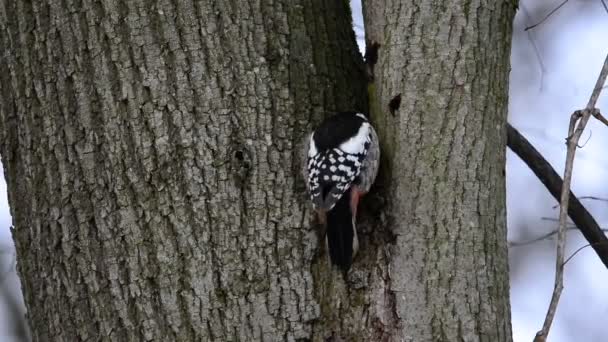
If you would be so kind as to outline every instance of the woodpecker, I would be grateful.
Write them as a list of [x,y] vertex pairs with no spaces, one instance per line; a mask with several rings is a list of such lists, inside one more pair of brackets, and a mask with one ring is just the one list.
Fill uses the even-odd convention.
[[321,222],[326,227],[326,242],[331,262],[345,272],[349,270],[358,248],[358,241],[356,227],[356,214],[360,197],[368,192],[377,175],[380,156],[378,137],[374,129],[364,114],[352,112],[341,112],[326,119],[308,136],[302,152],[304,164],[303,171],[312,204]]

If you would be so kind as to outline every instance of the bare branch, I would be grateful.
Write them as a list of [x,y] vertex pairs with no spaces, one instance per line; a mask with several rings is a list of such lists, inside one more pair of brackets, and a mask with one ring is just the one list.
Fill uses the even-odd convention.
[[597,110],[595,107],[603,86],[608,75],[608,54],[605,59],[604,64],[586,107],[583,111],[578,111],[572,114],[570,121],[568,134],[567,145],[566,163],[564,173],[564,180],[560,200],[560,209],[557,248],[555,283],[551,300],[542,329],[536,334],[534,342],[545,342],[551,326],[563,288],[563,273],[564,263],[565,235],[568,213],[568,207],[570,196],[570,187],[572,176],[574,158],[580,137],[586,126],[590,118]]
[[[548,190],[555,199],[559,201],[563,183],[561,178],[553,168],[535,148],[515,128],[508,124],[507,127],[507,144],[510,149],[523,160]],[[594,250],[604,265],[608,268],[608,239],[592,216],[575,196],[571,191],[570,193],[570,204],[568,208],[568,213],[570,217],[587,241],[591,244]]]
[[[605,60],[601,71],[599,76],[597,80],[591,96],[585,110],[588,112],[596,111],[595,106],[608,76],[608,54]],[[582,126],[580,130],[582,132],[585,126]]]
[[592,131],[589,131],[589,136],[582,145],[580,145],[577,143],[576,147],[581,148],[585,147],[590,140],[592,136]]
[[568,0],[564,0],[563,2],[554,9],[547,14],[541,21],[531,26],[526,27],[523,31],[527,31],[536,27],[540,25],[545,22],[545,21],[562,7],[568,2]]
[[[599,110],[597,110],[592,113],[592,114],[597,120],[601,122],[607,126],[608,126],[608,120],[603,116],[602,115]],[[603,90],[606,87],[602,87]]]
[[[559,222],[559,220],[558,218],[544,217],[539,218],[544,221]],[[577,228],[576,225],[572,225],[572,227]],[[605,229],[601,228],[603,232],[603,230]],[[559,205],[555,206],[558,207],[559,207]],[[570,200],[572,201],[572,197]],[[570,226],[569,227],[570,229]]]
[[[539,218],[542,220],[556,222],[557,222],[558,224],[559,220],[558,218],[544,217]],[[571,228],[570,227],[574,228],[578,228],[575,224],[571,224],[573,225],[567,227]],[[603,231],[604,231],[604,228],[599,228]],[[572,197],[570,200],[572,201]],[[558,206],[559,208],[559,205]]]

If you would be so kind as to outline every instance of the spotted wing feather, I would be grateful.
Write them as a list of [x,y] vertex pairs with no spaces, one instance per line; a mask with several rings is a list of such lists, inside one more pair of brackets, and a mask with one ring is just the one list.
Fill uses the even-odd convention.
[[354,154],[347,153],[338,148],[322,151],[315,155],[308,158],[308,180],[311,199],[315,208],[319,209],[330,210],[342,196],[351,186],[354,181],[359,175],[364,161],[366,157],[369,141],[365,141],[366,145],[362,152]]

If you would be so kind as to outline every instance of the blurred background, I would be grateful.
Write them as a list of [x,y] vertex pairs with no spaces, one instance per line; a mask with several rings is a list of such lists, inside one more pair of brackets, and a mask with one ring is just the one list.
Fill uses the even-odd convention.
[[[563,174],[566,151],[565,139],[570,115],[575,110],[584,108],[595,84],[608,50],[608,9],[601,0],[571,0],[540,25],[525,32],[526,27],[538,23],[564,0],[522,0],[515,20],[511,60],[509,122],[531,141],[559,173]],[[594,342],[608,341],[608,271],[591,248],[584,248],[565,267],[563,292],[549,338],[551,342],[585,341]],[[511,247],[509,251],[510,263],[511,300],[514,341],[530,341],[542,325],[553,287],[555,260],[555,239],[548,239],[521,247]],[[518,157],[508,150],[507,161],[507,188],[508,234],[510,242],[526,241],[557,229],[557,222],[542,218],[558,218],[557,203]],[[578,197],[593,196],[603,199],[608,198],[608,128],[592,119],[581,139],[582,148],[578,149],[574,165],[572,189]],[[608,202],[604,200],[581,200],[603,229],[608,227]],[[577,230],[571,230],[567,236],[567,256],[588,243]],[[608,114],[608,89],[605,89],[597,105],[604,114]]]
[[[566,149],[564,142],[570,114],[586,105],[608,50],[608,8],[600,0],[520,0],[518,13],[515,19],[511,60],[509,120],[545,157],[559,173],[563,173]],[[556,229],[558,213],[557,203],[518,157],[508,150],[507,157],[507,195],[509,252],[513,333],[514,342],[530,342],[542,325],[553,288],[555,260],[555,240],[550,238],[520,246],[513,245],[533,240]],[[570,261],[565,268],[564,289],[549,338],[550,342],[604,342],[608,340],[608,271],[590,248],[585,248]],[[581,139],[585,146],[577,151],[572,188],[578,196],[593,196],[601,199],[582,200],[603,228],[608,226],[608,129],[592,119]],[[19,281],[15,269],[16,262],[13,242],[10,233],[11,219],[6,196],[6,184],[0,177],[0,341],[17,342],[29,340],[23,320],[25,314]],[[360,47],[364,50],[364,32],[360,0],[352,1],[355,30]],[[569,230],[566,256],[587,243],[577,230]],[[598,102],[598,107],[608,114],[608,88]],[[526,31],[525,28],[538,23],[563,2],[563,6],[537,27]]]

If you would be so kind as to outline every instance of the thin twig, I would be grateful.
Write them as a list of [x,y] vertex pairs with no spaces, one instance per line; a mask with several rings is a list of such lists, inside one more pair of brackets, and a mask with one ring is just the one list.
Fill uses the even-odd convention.
[[[530,240],[518,242],[510,242],[508,247],[519,247],[529,245],[541,241],[550,237],[558,233],[557,229],[536,238]],[[604,243],[589,243],[579,248],[574,252],[564,261],[563,266],[564,266],[579,252],[583,249],[595,245],[602,244]],[[568,226],[566,231],[576,230],[576,226]],[[603,232],[608,232],[608,229],[602,229]],[[555,220],[554,218],[550,220]],[[548,219],[550,218],[545,218]]]
[[[542,217],[539,219],[546,221],[559,222],[559,219],[557,218],[546,217]],[[577,228],[576,224],[573,224],[572,227]],[[606,229],[602,228],[599,230],[603,231]],[[608,243],[608,241],[605,241],[601,243]],[[569,200],[572,201],[572,198]]]
[[568,2],[568,0],[564,0],[563,2],[550,12],[539,22],[538,23],[531,26],[525,28],[524,31],[527,31],[536,27],[540,25],[544,22],[551,16],[556,12],[563,6]]
[[576,254],[582,250],[587,247],[589,247],[593,244],[587,244],[579,248],[573,253],[564,261],[563,266],[565,266]]
[[593,200],[597,201],[608,202],[608,198],[604,198],[595,196],[581,196],[583,197],[579,197],[579,199],[584,200]]
[[[595,106],[608,76],[608,55],[607,55],[604,62],[602,69],[594,87],[593,91],[586,108],[588,112],[595,110]],[[581,129],[581,133],[584,127],[584,125]],[[587,117],[588,119],[588,114]]]
[[[608,202],[608,199],[594,196],[581,196],[583,197],[578,197],[579,200],[593,200],[597,201]],[[555,209],[559,207],[559,204],[552,206],[552,209]],[[545,219],[544,217],[543,219]],[[556,221],[558,221],[557,219]]]
[[534,342],[545,342],[556,312],[557,307],[563,288],[563,276],[565,241],[565,234],[568,215],[568,203],[570,196],[570,187],[572,176],[573,164],[576,151],[580,137],[586,126],[590,118],[596,110],[595,106],[600,95],[603,86],[608,75],[608,55],[607,55],[603,66],[592,93],[586,107],[583,111],[578,111],[572,114],[569,127],[567,145],[566,163],[564,173],[564,181],[561,194],[557,248],[555,283],[551,300],[542,329],[535,336]]
[[[540,51],[537,45],[533,36],[533,31],[526,31],[529,40],[532,46],[540,67],[540,85],[539,90],[542,91],[543,89],[545,71],[546,71],[542,58]],[[530,16],[528,11],[523,2],[520,2],[519,5],[523,13],[528,21],[532,20]]]
[[[556,229],[537,237],[529,240],[509,242],[509,247],[520,247],[532,244],[549,238],[558,233],[558,229]],[[576,226],[572,225],[567,227],[567,231],[576,230],[578,230]],[[604,228],[601,229],[604,233],[608,232],[608,229]],[[590,243],[586,246],[591,246],[595,244]],[[600,244],[602,243],[597,243]]]
[[577,254],[585,248],[590,247],[597,244],[587,244],[579,248],[574,252],[565,260],[563,264],[564,266]]

